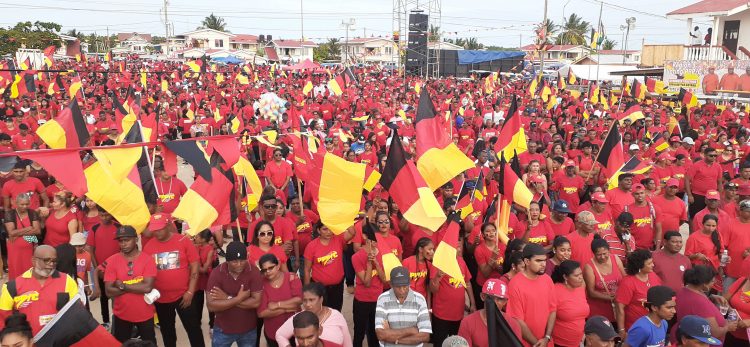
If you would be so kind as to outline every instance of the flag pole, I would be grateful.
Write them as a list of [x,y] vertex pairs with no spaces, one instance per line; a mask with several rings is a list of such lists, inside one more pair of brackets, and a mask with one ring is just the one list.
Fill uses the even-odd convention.
[[458,200],[461,196],[461,194],[463,191],[465,185],[466,179],[465,173],[464,175],[459,193],[457,197],[458,197],[455,202],[453,206],[454,211],[456,207],[457,206]]
[[[599,77],[600,63],[601,59],[600,58],[600,49],[597,49],[597,65],[596,78],[597,82],[599,81]],[[603,28],[603,26],[601,20],[603,9],[603,1],[600,1],[600,8],[598,24],[597,31],[601,28]],[[598,43],[599,42],[595,43],[595,47],[599,47]],[[597,42],[599,39],[599,37],[597,37]],[[601,36],[604,33],[600,33]]]
[[[149,173],[152,179],[152,183],[157,194],[157,199],[158,201],[158,197],[159,191],[156,184],[156,179],[155,179],[153,162],[149,159],[148,152],[148,148],[146,145],[142,145],[142,150],[146,152],[145,153],[146,160],[149,166]],[[144,140],[143,135],[143,129],[142,124],[140,118],[137,122],[141,135],[141,140],[143,141]]]

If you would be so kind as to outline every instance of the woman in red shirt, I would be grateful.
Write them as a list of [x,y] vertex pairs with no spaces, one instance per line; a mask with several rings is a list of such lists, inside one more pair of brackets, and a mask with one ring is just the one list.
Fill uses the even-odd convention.
[[[474,247],[473,254],[477,263],[476,284],[476,289],[474,292],[475,297],[480,294],[480,290],[488,278],[500,278],[502,268],[504,261],[504,255],[506,252],[506,245],[502,243],[498,242],[496,228],[494,224],[490,223],[484,223],[481,228],[482,236],[484,242],[480,243],[478,235],[474,242]],[[484,308],[482,301],[477,303],[479,309]]]
[[409,270],[411,283],[410,286],[413,290],[423,295],[427,301],[428,305],[432,303],[427,288],[429,284],[431,262],[434,254],[434,243],[429,237],[422,237],[417,241],[414,252],[414,255],[405,259],[402,264]]
[[255,225],[254,232],[254,237],[247,249],[248,253],[248,261],[252,264],[260,268],[260,258],[266,254],[274,254],[279,259],[282,271],[287,271],[287,267],[286,263],[288,258],[282,247],[274,244],[275,236],[273,225],[266,221],[260,221]]
[[552,244],[552,250],[553,256],[547,259],[547,261],[545,269],[545,273],[551,277],[556,268],[566,260],[570,260],[572,252],[571,248],[571,244],[569,239],[563,236],[556,236]]
[[261,274],[264,274],[263,288],[260,305],[258,308],[258,317],[264,320],[263,326],[263,330],[268,346],[273,346],[278,347],[275,338],[277,330],[283,325],[285,321],[299,311],[302,303],[302,284],[299,278],[295,275],[287,272],[279,266],[280,260],[273,254],[264,254],[259,261]]
[[528,220],[526,223],[526,231],[521,238],[525,242],[538,244],[544,247],[545,249],[550,250],[552,241],[554,240],[555,234],[548,222],[545,220],[540,220],[541,211],[539,203],[535,202],[531,202],[528,211]]
[[264,171],[264,175],[266,179],[266,184],[274,187],[275,189],[280,190],[285,193],[291,177],[293,174],[292,166],[287,162],[286,162],[282,156],[282,151],[276,147],[273,152],[273,161],[269,161],[266,166]]
[[585,321],[589,314],[589,306],[586,300],[586,292],[584,288],[584,282],[583,273],[578,262],[570,260],[565,260],[556,267],[551,277],[555,284],[554,288],[557,300],[557,311],[552,337],[555,346],[566,347],[578,347],[583,339]]
[[38,214],[33,210],[29,210],[30,198],[25,194],[19,194],[16,199],[15,209],[7,210],[5,217],[5,227],[8,234],[7,246],[8,278],[13,279],[19,276],[32,267],[32,257],[35,245],[38,242],[37,237],[40,233],[41,228]]
[[89,231],[91,231],[93,226],[101,222],[99,215],[99,207],[97,203],[90,199],[91,198],[86,197],[84,201],[85,204],[83,208],[79,213],[78,218],[80,222],[79,227],[79,232],[82,232],[86,237]]
[[636,320],[647,314],[647,310],[644,306],[648,289],[654,286],[661,285],[661,280],[653,271],[654,265],[651,252],[644,249],[638,249],[628,255],[625,269],[628,276],[624,277],[620,282],[615,295],[617,315],[618,332],[624,340],[628,330]]
[[723,283],[722,279],[723,271],[717,271],[722,268],[719,256],[725,248],[721,235],[718,231],[718,217],[709,213],[702,218],[702,230],[691,233],[686,243],[684,253],[691,261],[695,265],[709,265],[717,270],[716,282],[714,284],[714,288],[721,292],[723,287]]
[[621,280],[625,275],[625,271],[622,263],[619,258],[610,252],[609,244],[603,239],[593,239],[591,247],[594,257],[584,265],[584,277],[590,310],[590,316],[603,316],[611,321],[615,321],[615,313],[613,309],[615,294]]
[[44,244],[55,247],[69,242],[72,234],[78,232],[79,224],[76,214],[76,210],[73,206],[74,198],[69,192],[61,192],[55,195],[51,203],[51,210],[48,210],[45,225],[46,233],[44,237]]
[[303,274],[304,284],[315,282],[325,285],[325,290],[324,305],[334,309],[340,311],[343,305],[343,293],[344,267],[343,263],[344,249],[345,245],[354,235],[354,228],[349,228],[343,235],[334,235],[330,229],[319,221],[315,224],[315,229],[319,235],[319,237],[311,241],[305,250],[304,257],[304,270]]

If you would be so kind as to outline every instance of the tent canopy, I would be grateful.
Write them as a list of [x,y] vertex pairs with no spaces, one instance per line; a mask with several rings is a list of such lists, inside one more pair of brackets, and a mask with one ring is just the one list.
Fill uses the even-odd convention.
[[288,66],[284,66],[283,69],[286,70],[293,70],[291,71],[300,70],[315,70],[320,69],[320,65],[316,63],[315,63],[308,59],[304,60],[304,61],[294,65]]
[[519,51],[489,51],[467,50],[457,50],[458,58],[458,64],[476,64],[489,61],[506,59],[519,57],[523,57],[526,53]]
[[212,61],[229,64],[239,64],[243,63],[243,60],[235,56],[229,55],[231,56],[213,58]]

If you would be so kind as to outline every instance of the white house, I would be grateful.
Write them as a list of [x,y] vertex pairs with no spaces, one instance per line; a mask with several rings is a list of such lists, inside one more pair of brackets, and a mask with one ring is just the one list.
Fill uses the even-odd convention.
[[[545,52],[540,53],[544,55],[544,59],[550,61],[557,61],[561,62],[568,61],[575,61],[582,58],[587,55],[590,50],[582,45],[551,45]],[[527,56],[534,60],[539,60],[538,52],[536,51],[537,47],[534,43],[520,48],[520,50],[527,53]]]
[[746,0],[704,0],[667,13],[667,19],[685,20],[687,24],[685,31],[686,43],[691,43],[690,34],[695,26],[699,27],[703,36],[707,34],[708,28],[704,25],[694,24],[693,19],[710,18],[712,34],[709,44],[700,49],[686,49],[685,60],[699,60],[708,59],[721,60],[736,59],[732,55],[739,59],[750,59],[750,11],[750,2]]
[[392,39],[380,37],[371,37],[369,38],[352,38],[348,41],[344,41],[339,44],[342,48],[341,60],[342,64],[347,58],[351,61],[359,63],[381,63],[394,61],[398,61],[398,50]]
[[258,36],[254,35],[244,34],[236,34],[230,38],[229,44],[231,49],[236,50],[245,50],[253,52],[257,51],[259,47]]
[[268,48],[272,48],[276,53],[278,57],[282,62],[289,63],[297,63],[305,60],[306,59],[313,60],[313,49],[318,47],[318,45],[311,41],[289,40],[272,40],[265,46]]
[[230,39],[236,35],[212,29],[198,29],[182,34],[184,40],[185,48],[218,49],[230,49]]
[[117,33],[117,45],[112,48],[113,54],[144,54],[151,46],[152,35],[134,32],[132,33]]

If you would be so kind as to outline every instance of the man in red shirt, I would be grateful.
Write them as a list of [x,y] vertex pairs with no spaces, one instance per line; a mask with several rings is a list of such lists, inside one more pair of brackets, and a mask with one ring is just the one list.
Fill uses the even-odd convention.
[[3,184],[2,191],[3,201],[5,210],[9,210],[11,207],[15,207],[15,202],[18,195],[23,194],[29,194],[30,198],[30,209],[35,210],[41,206],[48,207],[49,200],[45,191],[45,187],[39,179],[32,177],[28,177],[28,173],[25,161],[18,161],[15,165],[12,171],[13,180],[9,180]]
[[175,227],[169,215],[158,213],[151,217],[148,227],[154,237],[144,247],[143,252],[153,257],[156,264],[156,281],[154,287],[161,293],[155,304],[158,317],[159,317],[163,343],[165,347],[176,347],[175,312],[179,315],[182,323],[187,333],[191,346],[204,347],[203,336],[196,310],[192,305],[192,301],[197,285],[199,265],[198,251],[188,236],[178,234],[174,232]]
[[[117,253],[121,249],[115,236],[120,226],[107,211],[100,208],[100,223],[93,225],[87,236],[87,246],[89,253],[94,255],[93,260],[94,268],[98,269],[96,264],[103,264],[108,258]],[[102,321],[105,326],[110,325],[109,302],[109,297],[105,291],[99,290]],[[97,270],[96,275],[99,288],[104,288],[104,273]]]
[[178,206],[182,196],[187,192],[187,188],[183,181],[175,176],[170,175],[164,168],[163,166],[157,166],[155,173],[156,178],[155,185],[158,190],[158,204],[161,208],[161,212],[171,214],[176,208]]
[[731,222],[727,233],[727,237],[723,240],[726,242],[729,255],[731,259],[725,270],[727,276],[724,280],[725,292],[739,277],[746,276],[742,264],[747,260],[750,253],[750,200],[742,200],[739,205],[739,212],[737,218]]
[[645,187],[640,184],[636,184],[633,188],[633,194],[634,202],[625,206],[625,211],[629,212],[633,215],[634,221],[631,231],[633,237],[637,248],[646,249],[659,249],[662,235],[662,228],[658,206],[647,200]]
[[683,223],[688,222],[687,213],[684,202],[677,197],[676,194],[678,190],[679,183],[677,179],[671,178],[666,182],[664,195],[655,196],[652,200],[653,205],[659,206],[662,230],[671,231],[678,231]]
[[613,227],[613,218],[611,213],[608,207],[609,200],[606,198],[604,193],[598,192],[591,195],[591,207],[589,211],[593,213],[595,219],[598,223],[596,231],[599,235],[605,234],[611,231]]
[[[465,339],[470,347],[479,346],[489,346],[488,340],[487,309],[485,308],[468,315],[462,320],[457,334]],[[508,302],[508,288],[500,279],[490,278],[485,282],[480,296],[482,301],[493,300],[497,309],[505,318],[514,333],[520,340],[522,335],[520,326],[515,319],[510,319],[503,310]]]
[[14,151],[20,151],[29,150],[33,148],[36,143],[35,139],[35,135],[29,133],[29,127],[25,124],[19,124],[19,133],[12,136],[12,143]]
[[689,204],[689,215],[694,216],[699,211],[705,208],[705,196],[708,190],[715,190],[719,191],[723,186],[722,167],[716,162],[717,154],[716,149],[709,146],[704,151],[704,159],[691,165],[688,169],[685,178],[685,188]]
[[566,236],[570,242],[571,248],[571,255],[570,259],[579,262],[580,264],[584,264],[593,258],[594,255],[591,249],[591,245],[598,222],[590,211],[583,211],[576,215],[576,230]]
[[[282,246],[288,257],[293,255],[296,259],[300,259],[299,246],[297,241],[295,224],[288,218],[282,217],[276,214],[279,204],[275,196],[271,195],[262,195],[259,204],[262,214],[262,218],[256,220],[250,224],[248,230],[254,230],[256,225],[262,220],[266,221],[272,224],[276,238],[273,244]],[[248,243],[252,241],[252,235],[248,235],[244,238]],[[292,264],[292,272],[296,271],[300,264]]]
[[153,291],[156,274],[156,266],[151,256],[141,252],[138,247],[138,236],[134,228],[126,225],[118,228],[115,238],[121,250],[107,259],[105,263],[104,286],[106,294],[113,299],[114,322],[113,334],[118,341],[123,342],[130,340],[134,326],[138,330],[138,334],[142,340],[150,341],[156,344],[156,338],[154,328],[154,305],[148,303],[143,296]]
[[564,200],[568,203],[568,208],[572,211],[577,211],[580,204],[580,195],[582,194],[584,186],[584,179],[576,174],[576,165],[574,160],[568,160],[565,164],[564,175],[556,175],[553,179],[554,181],[551,186],[551,190],[557,193],[557,198]]
[[683,278],[684,272],[692,267],[690,259],[686,256],[680,253],[683,246],[683,239],[681,235],[678,231],[667,231],[664,235],[664,241],[663,248],[653,252],[654,271],[660,278],[665,286],[669,287],[676,291],[684,287]]
[[624,173],[618,176],[618,187],[607,191],[605,195],[609,202],[610,209],[613,216],[620,216],[618,215],[625,210],[625,206],[632,204],[634,200],[631,190],[633,183],[633,173]]

